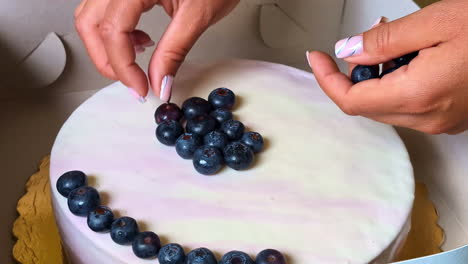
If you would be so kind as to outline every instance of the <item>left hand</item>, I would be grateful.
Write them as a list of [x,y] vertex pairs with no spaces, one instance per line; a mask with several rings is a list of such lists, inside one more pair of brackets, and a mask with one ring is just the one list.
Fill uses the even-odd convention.
[[328,96],[347,114],[364,116],[380,122],[410,128],[431,134],[458,134],[468,129],[468,11],[468,0],[445,0],[429,6],[411,15],[389,23],[384,23],[362,34],[345,40],[337,43],[337,48],[342,48],[338,54],[338,58],[343,58],[352,65],[374,65],[383,63],[415,51],[420,51],[418,56],[408,65],[404,66],[380,79],[373,79],[353,85],[349,77],[341,72],[331,57],[322,52],[311,52],[308,58],[319,84]]
[[163,7],[172,20],[158,44],[151,59],[148,72],[150,82],[155,94],[165,101],[170,99],[173,79],[189,51],[203,32],[221,19],[234,9],[240,0],[83,0],[75,12],[75,26],[88,51],[90,57],[102,75],[111,79],[118,80],[130,88],[130,92],[141,102],[145,101],[149,88],[148,79],[145,73],[135,62],[136,54],[144,50],[144,48],[154,44],[149,35],[142,31],[136,29],[142,14],[157,5]]

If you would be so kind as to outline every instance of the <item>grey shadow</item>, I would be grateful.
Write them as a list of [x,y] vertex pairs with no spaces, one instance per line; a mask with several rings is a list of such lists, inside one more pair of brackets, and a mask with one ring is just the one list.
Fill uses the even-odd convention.
[[95,175],[88,175],[87,179],[88,181],[88,185],[91,186],[96,186],[97,182],[97,178],[98,179]]
[[105,192],[99,192],[99,193],[101,200],[101,204],[106,205],[108,205],[110,202],[110,198],[111,200],[109,193],[104,191]]

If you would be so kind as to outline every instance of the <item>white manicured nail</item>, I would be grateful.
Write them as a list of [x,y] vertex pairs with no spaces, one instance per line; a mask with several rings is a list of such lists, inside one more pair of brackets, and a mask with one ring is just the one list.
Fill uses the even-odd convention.
[[311,64],[309,56],[310,56],[310,52],[308,51],[306,51],[306,55],[307,61],[309,66],[312,67]]
[[170,75],[166,75],[163,79],[161,84],[160,95],[160,99],[165,102],[167,102],[170,100],[171,96],[172,88],[174,77],[175,76]]
[[135,52],[138,54],[143,53],[145,50],[145,48],[141,46],[137,45],[138,46],[134,46]]
[[151,40],[142,44],[141,45],[143,48],[150,47],[155,45],[155,42]]
[[384,16],[379,17],[372,25],[371,28],[373,28],[381,23],[386,23],[388,22],[388,18]]
[[128,88],[130,94],[141,103],[142,103],[142,104],[146,102],[146,99],[142,96],[137,93],[134,89],[130,88]]

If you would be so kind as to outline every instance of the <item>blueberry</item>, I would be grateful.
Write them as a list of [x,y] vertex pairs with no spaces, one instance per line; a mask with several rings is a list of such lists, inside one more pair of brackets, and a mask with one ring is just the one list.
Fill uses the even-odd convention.
[[223,108],[219,108],[210,113],[210,115],[216,120],[219,125],[226,121],[233,119],[233,113],[228,110]]
[[156,123],[159,124],[163,122],[163,121],[170,120],[179,121],[181,120],[183,116],[183,112],[182,111],[176,104],[172,103],[164,103],[158,107],[154,115],[155,117]]
[[123,245],[131,244],[139,233],[139,229],[137,223],[133,218],[129,217],[122,217],[117,219],[112,223],[111,228],[110,234],[113,241],[118,244]]
[[194,167],[200,174],[207,175],[212,175],[219,171],[222,167],[224,162],[223,163],[223,159],[222,152],[218,149],[213,147],[207,146],[202,146],[195,151],[193,158],[193,163]]
[[393,61],[396,65],[396,66],[400,67],[404,65],[408,65],[411,61],[419,55],[419,51],[418,51],[411,53],[395,59]]
[[226,253],[221,259],[219,263],[220,264],[255,264],[254,262],[249,255],[243,252],[237,251],[233,251]]
[[236,120],[230,120],[223,122],[221,125],[221,131],[225,133],[231,141],[232,140],[237,140],[241,138],[244,132],[245,128],[245,126],[240,122]]
[[135,238],[132,244],[132,248],[135,255],[140,258],[145,259],[151,258],[155,258],[158,254],[161,248],[161,244],[160,239],[158,235],[152,232],[140,232]]
[[184,264],[185,262],[185,253],[183,248],[178,244],[171,243],[173,244],[168,244],[164,246],[163,246],[159,252],[158,259],[160,264]]
[[89,212],[97,208],[100,204],[100,196],[97,190],[91,187],[87,186],[84,186],[77,188],[70,192],[69,196],[67,201],[69,210],[74,214],[78,216],[87,216]]
[[380,76],[381,79],[382,77],[395,71],[400,68],[398,67],[400,66],[396,66],[394,67],[393,67],[383,71]]
[[217,264],[216,258],[214,255],[209,249],[205,248],[197,248],[187,254],[187,259],[186,264]]
[[210,132],[214,130],[216,126],[216,120],[212,117],[208,115],[204,114],[205,115],[200,115],[193,118],[187,121],[186,128],[187,132],[190,133],[197,134],[203,136]]
[[163,144],[168,146],[172,146],[175,145],[176,141],[180,135],[184,133],[182,125],[178,122],[174,120],[167,120],[158,125],[157,129],[156,130],[156,136],[159,141]]
[[286,260],[284,256],[278,251],[274,249],[267,249],[262,251],[257,255],[256,260],[256,264],[286,264]]
[[376,78],[380,77],[379,76],[379,67],[377,66],[372,66],[358,65],[352,70],[351,77],[352,82],[356,84],[357,83],[368,80]]
[[87,184],[87,176],[81,171],[69,171],[60,176],[56,183],[56,187],[58,191],[62,196],[67,197],[71,191],[77,188],[88,185]]
[[207,114],[211,111],[212,107],[209,102],[204,99],[197,97],[193,97],[188,99],[183,103],[182,108],[184,115],[187,120],[189,120],[197,116]]
[[215,147],[221,149],[222,149],[227,145],[228,141],[228,137],[223,132],[217,131],[212,131],[204,136],[204,145],[210,146],[211,147]]
[[87,224],[90,229],[96,232],[106,232],[110,231],[112,223],[114,220],[114,215],[110,208],[109,208],[105,206],[98,206],[98,207],[90,212],[89,213],[87,219]]
[[256,132],[247,132],[242,136],[241,141],[242,143],[250,147],[254,153],[258,153],[259,152],[263,149],[264,143],[263,137],[258,133]]
[[208,100],[214,108],[223,108],[231,110],[233,107],[235,103],[235,94],[230,90],[226,88],[217,88],[209,94]]
[[225,147],[223,152],[226,165],[233,169],[238,170],[242,170],[246,169],[251,166],[253,162],[254,154],[252,150],[246,145],[242,143],[238,142],[232,142]]
[[177,139],[175,147],[177,152],[179,156],[185,159],[190,159],[194,156],[193,155],[197,148],[199,148],[202,144],[202,140],[200,136],[195,134],[186,133],[182,135]]

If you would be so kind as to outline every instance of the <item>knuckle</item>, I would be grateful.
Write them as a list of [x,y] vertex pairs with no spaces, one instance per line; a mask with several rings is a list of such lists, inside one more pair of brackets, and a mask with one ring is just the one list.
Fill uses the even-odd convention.
[[115,30],[115,25],[110,21],[106,19],[102,21],[102,22],[99,26],[99,31],[102,37],[109,37]]
[[444,133],[446,131],[443,128],[437,125],[432,125],[434,126],[431,126],[427,129],[427,133],[433,135],[439,135]]
[[172,47],[174,48],[172,48],[168,50],[164,50],[162,53],[162,57],[164,61],[169,61],[174,62],[180,64],[184,62],[186,54],[188,53],[188,49],[182,47],[176,48]]
[[82,16],[77,16],[75,19],[75,27],[76,31],[80,34],[84,33],[86,31],[87,23],[86,19]]
[[342,111],[346,114],[352,116],[356,116],[357,114],[353,106],[349,103],[344,102],[346,103],[341,103],[339,106]]
[[375,29],[374,45],[370,46],[373,47],[372,53],[378,56],[384,56],[387,52],[387,51],[390,46],[391,36],[392,38],[391,29],[391,25],[389,24],[383,24]]
[[439,135],[445,133],[446,133],[451,130],[452,126],[453,127],[451,123],[450,124],[447,120],[441,119],[437,119],[439,120],[434,121],[431,123],[426,127],[425,127],[423,132],[433,135]]

